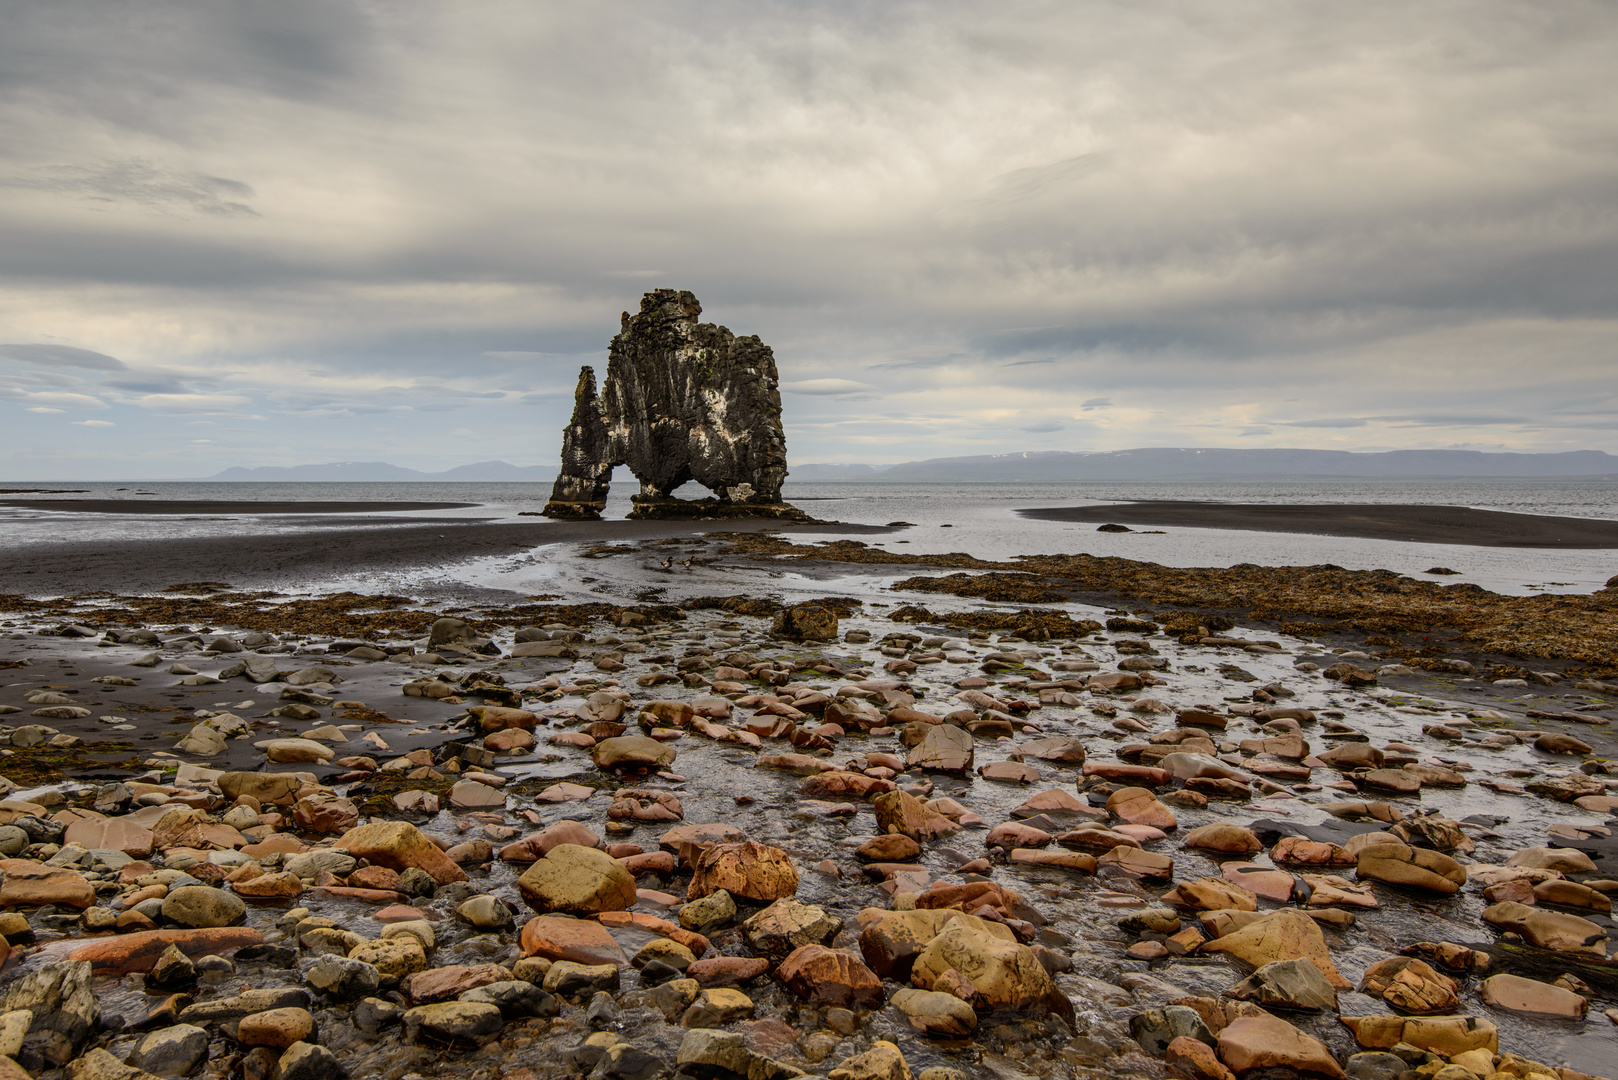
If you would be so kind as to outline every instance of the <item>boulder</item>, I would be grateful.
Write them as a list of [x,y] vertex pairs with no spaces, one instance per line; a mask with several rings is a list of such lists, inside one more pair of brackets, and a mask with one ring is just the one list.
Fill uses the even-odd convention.
[[1180,1037],[1173,1040],[1164,1051],[1164,1062],[1174,1072],[1191,1080],[1234,1080],[1234,1074],[1220,1062],[1214,1050],[1203,1042],[1187,1037]]
[[1199,827],[1184,836],[1182,843],[1184,847],[1237,855],[1252,854],[1263,850],[1263,844],[1252,830],[1227,822],[1219,822]]
[[1337,1011],[1337,991],[1310,959],[1300,959],[1273,962],[1262,967],[1226,992],[1228,996],[1241,1000],[1252,1001],[1264,1007],[1313,1011]]
[[962,775],[971,770],[974,760],[973,736],[967,730],[948,724],[936,724],[928,726],[920,743],[913,747],[906,760],[909,768]]
[[1596,923],[1571,914],[1549,911],[1513,902],[1507,901],[1489,905],[1481,915],[1482,920],[1501,929],[1518,933],[1531,944],[1548,950],[1605,959],[1606,930]]
[[[126,1064],[103,1048],[98,1047],[67,1063],[66,1074],[69,1080],[157,1080],[152,1073]],[[0,1059],[0,1070],[4,1073],[6,1080],[25,1080],[29,1074],[8,1059]]]
[[776,976],[796,995],[814,1005],[850,1008],[872,1008],[880,1006],[883,1000],[881,980],[864,964],[859,955],[849,951],[813,944],[797,948],[783,959],[776,971]]
[[628,962],[622,949],[608,931],[599,922],[547,915],[533,917],[524,926],[520,936],[520,948],[524,956],[538,956],[554,961],[566,961],[588,965],[614,964],[623,965]]
[[444,854],[430,839],[412,824],[398,821],[376,821],[350,830],[337,841],[335,846],[376,864],[401,872],[412,868],[424,871],[439,885],[469,880],[464,871]]
[[542,913],[557,913],[584,916],[606,911],[623,911],[634,905],[637,898],[634,876],[617,861],[603,851],[574,844],[559,844],[530,866],[518,880],[519,891],[529,906]]
[[1531,847],[1516,851],[1505,864],[1510,867],[1520,867],[1534,869],[1554,870],[1564,874],[1593,873],[1598,869],[1589,856],[1582,852],[1571,848]]
[[530,710],[490,705],[480,705],[468,708],[467,712],[478,725],[480,730],[486,734],[510,730],[532,731],[538,722],[538,716]]
[[838,619],[835,611],[817,604],[807,603],[788,607],[778,615],[771,629],[772,634],[796,641],[809,641],[830,642],[836,639],[838,631]]
[[1159,801],[1150,789],[1142,787],[1123,787],[1112,793],[1107,800],[1106,809],[1126,823],[1147,826],[1167,831],[1177,828],[1177,820],[1171,811]]
[[299,793],[306,784],[298,775],[287,773],[269,773],[257,771],[236,771],[221,773],[215,782],[222,793],[232,801],[247,795],[266,805],[270,804],[290,806],[295,804]]
[[763,902],[770,902],[795,895],[799,885],[799,876],[790,856],[784,850],[750,841],[717,844],[702,851],[695,859],[693,877],[687,892],[687,900],[696,900],[722,889],[733,896]]
[[1196,1011],[1184,1005],[1171,1005],[1147,1009],[1130,1017],[1129,1033],[1147,1054],[1154,1057],[1163,1055],[1169,1046],[1183,1039],[1188,1039],[1210,1047],[1215,1045],[1214,1037],[1202,1016]]
[[1284,909],[1264,916],[1239,929],[1204,944],[1201,949],[1208,952],[1223,952],[1257,968],[1282,960],[1309,959],[1331,985],[1339,989],[1347,989],[1352,986],[1338,971],[1332,961],[1323,935],[1317,923],[1305,913],[1294,909]]
[[0,859],[0,874],[4,874],[4,882],[0,886],[0,907],[20,907],[35,908],[53,904],[81,909],[90,908],[95,902],[95,893],[91,883],[75,870],[53,867],[23,859]]
[[598,768],[615,770],[622,769],[652,770],[672,765],[677,756],[677,750],[665,743],[644,736],[621,736],[600,740],[591,750],[592,760]]
[[1352,1032],[1360,1045],[1373,1049],[1390,1049],[1402,1043],[1449,1057],[1477,1049],[1499,1052],[1498,1033],[1493,1023],[1484,1018],[1461,1016],[1412,1017],[1372,1015],[1353,1017],[1340,1017],[1339,1021]]
[[232,926],[245,920],[246,905],[243,900],[229,892],[208,886],[192,885],[171,889],[162,901],[162,917],[167,921],[191,928],[215,928]]
[[843,929],[843,919],[830,914],[823,907],[802,904],[791,898],[785,898],[777,901],[748,919],[742,925],[743,933],[756,952],[772,960],[779,961],[801,946],[813,944],[826,945]]
[[620,983],[619,968],[616,964],[584,965],[567,961],[557,961],[545,974],[542,985],[546,992],[575,1003],[588,1000],[595,994],[601,992],[616,993]]
[[1563,987],[1509,974],[1498,974],[1483,980],[1479,986],[1479,993],[1485,1004],[1514,1011],[1572,1018],[1582,1017],[1588,1004],[1585,997]]
[[264,1046],[283,1050],[296,1042],[312,1040],[315,1030],[314,1018],[305,1008],[287,1007],[258,1012],[241,1018],[238,1025],[237,1040],[245,1046]]
[[405,1011],[402,1018],[407,1041],[415,1042],[438,1042],[460,1044],[480,1044],[496,1036],[504,1026],[504,1018],[498,1006],[489,1003],[456,1001],[418,1006]]
[[359,821],[359,811],[353,802],[332,792],[321,791],[300,799],[294,805],[293,817],[298,827],[308,831],[327,834],[343,833],[355,827]]
[[933,810],[906,792],[895,790],[879,794],[873,801],[879,831],[886,834],[898,833],[923,843],[959,832],[962,827],[949,818]]
[[1438,1013],[1451,1011],[1459,1004],[1457,981],[1436,971],[1424,961],[1411,957],[1395,957],[1378,962],[1366,970],[1360,988],[1361,992],[1381,998],[1394,1008],[1407,1013]]
[[502,965],[486,963],[477,965],[453,964],[413,973],[401,981],[400,989],[413,1004],[420,1005],[433,1003],[461,997],[471,991],[492,984],[511,980],[511,971]]
[[101,999],[92,987],[92,967],[88,962],[69,960],[46,964],[15,979],[6,990],[4,1011],[27,1011],[31,1016],[27,1030],[31,1036],[44,1032],[61,1041],[67,1053],[56,1062],[61,1063],[95,1031],[101,1021]]
[[253,745],[265,752],[267,760],[272,763],[292,763],[303,762],[322,763],[330,761],[336,757],[336,752],[325,744],[311,739],[295,738],[281,738],[257,742]]
[[912,1080],[912,1073],[900,1050],[894,1043],[878,1039],[864,1052],[846,1059],[837,1067],[828,1073],[828,1080]]
[[676,1060],[679,1076],[702,1080],[787,1080],[791,1077],[802,1075],[800,1071],[773,1061],[750,1048],[745,1034],[716,1029],[692,1028],[687,1031],[678,1048]]
[[277,1063],[281,1080],[346,1080],[347,1071],[334,1054],[324,1046],[309,1042],[295,1042],[283,1052]]
[[229,927],[216,929],[162,930],[127,933],[82,944],[69,953],[69,960],[89,962],[97,976],[119,976],[151,970],[164,953],[173,945],[189,957],[223,954],[241,948],[263,944],[261,931],[245,927]]
[[882,977],[908,982],[915,961],[930,942],[950,923],[959,920],[977,931],[1015,943],[1015,935],[1004,924],[992,922],[945,908],[892,911],[867,908],[860,918],[864,924],[859,937],[859,946],[868,965]]
[[1072,1009],[1030,947],[989,934],[964,921],[953,920],[932,938],[916,957],[911,972],[911,984],[931,991],[950,968],[964,976],[986,1008],[1037,1012],[1054,1011],[1066,1015]]
[[1410,846],[1396,841],[1371,844],[1359,851],[1356,872],[1359,877],[1446,894],[1456,893],[1467,882],[1466,870],[1452,858],[1440,852]]
[[955,1038],[969,1037],[976,1028],[978,1020],[975,1010],[967,1003],[950,994],[905,987],[894,993],[889,1003],[902,1012],[913,1027],[926,1034]]
[[1285,1021],[1274,1017],[1243,1017],[1233,1021],[1219,1033],[1217,1050],[1220,1061],[1239,1077],[1244,1073],[1274,1069],[1288,1069],[1300,1075],[1345,1080],[1346,1076],[1328,1049],[1319,1041],[1305,1034]]
[[206,1029],[188,1024],[177,1024],[146,1035],[137,1046],[131,1062],[148,1073],[164,1077],[183,1077],[189,1075],[207,1057],[210,1038]]
[[1178,884],[1163,896],[1164,901],[1173,905],[1194,910],[1228,910],[1255,911],[1257,907],[1257,898],[1254,893],[1221,878],[1208,877]]

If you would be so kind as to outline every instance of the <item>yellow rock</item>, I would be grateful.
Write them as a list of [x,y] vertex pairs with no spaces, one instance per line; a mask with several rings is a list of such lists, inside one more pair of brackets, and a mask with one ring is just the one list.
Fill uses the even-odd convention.
[[1300,910],[1284,909],[1261,918],[1240,929],[1219,937],[1203,946],[1205,952],[1224,952],[1257,968],[1276,961],[1303,958],[1312,961],[1332,985],[1343,990],[1352,986],[1336,969],[1326,945],[1324,935],[1314,920]]

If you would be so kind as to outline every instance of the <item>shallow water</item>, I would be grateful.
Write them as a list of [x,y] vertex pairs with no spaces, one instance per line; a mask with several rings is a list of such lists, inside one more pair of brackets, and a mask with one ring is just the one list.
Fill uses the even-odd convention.
[[[1491,548],[1214,529],[1170,528],[1161,533],[1098,534],[1093,525],[1028,520],[1013,512],[1020,508],[1079,505],[1140,499],[1186,499],[1262,503],[1393,503],[1455,505],[1524,513],[1618,520],[1618,482],[1591,480],[1507,480],[1503,481],[1345,481],[1210,483],[955,484],[789,483],[784,494],[818,518],[870,525],[904,520],[916,526],[881,543],[889,549],[920,554],[963,551],[987,559],[1007,559],[1020,554],[1090,553],[1185,566],[1334,564],[1352,569],[1388,569],[1415,576],[1438,564],[1460,571],[1462,580],[1502,593],[1589,593],[1618,572],[1618,552]],[[161,483],[137,487],[109,484],[61,484],[89,493],[56,498],[295,500],[375,500],[470,501],[479,505],[465,509],[411,511],[336,518],[329,515],[226,515],[189,517],[89,514],[0,507],[0,550],[16,545],[201,536],[284,535],[332,527],[381,528],[439,518],[542,523],[535,516],[549,497],[548,485],[525,483],[485,484],[283,484]],[[614,520],[628,514],[633,485],[615,484],[604,516]],[[458,580],[457,570],[446,566],[436,573],[441,580]],[[698,498],[703,490],[691,484],[681,495]]]

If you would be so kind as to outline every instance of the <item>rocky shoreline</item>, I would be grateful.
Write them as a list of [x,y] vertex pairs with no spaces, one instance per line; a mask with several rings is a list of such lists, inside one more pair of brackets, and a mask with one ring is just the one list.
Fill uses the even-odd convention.
[[[396,596],[285,597],[198,583],[162,594],[0,599],[0,856],[0,1080],[142,1080],[146,1075],[298,1080],[370,1076],[713,1078],[1084,1077],[1445,1080],[1612,1075],[1618,980],[1611,949],[1613,714],[1618,692],[1598,678],[1600,655],[1518,658],[1511,671],[1376,641],[1396,616],[1465,629],[1442,593],[1371,574],[1340,579],[1335,612],[1311,616],[1289,571],[1183,571],[1059,556],[1001,564],[746,535],[685,546],[685,559],[920,567],[889,604],[837,598],[789,606],[757,594],[623,603],[485,602],[454,612]],[[1088,606],[1073,595],[1105,583],[1156,608]],[[679,555],[656,542],[605,551],[605,558]],[[1580,617],[1606,618],[1608,598],[1575,600]]]

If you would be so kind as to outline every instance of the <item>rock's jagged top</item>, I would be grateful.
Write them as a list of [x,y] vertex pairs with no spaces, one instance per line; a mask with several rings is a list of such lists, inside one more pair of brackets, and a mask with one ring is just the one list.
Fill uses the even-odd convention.
[[[698,322],[702,307],[691,292],[661,289],[644,294],[638,315],[623,314],[621,332],[611,342],[606,379],[598,392],[593,368],[582,367],[572,417],[564,433],[561,470],[544,514],[562,518],[598,518],[605,504],[613,468],[625,464],[642,483],[631,517],[761,516],[802,518],[802,512],[781,502],[780,490],[788,472],[777,371],[772,351],[755,336],[736,336],[723,326]],[[672,499],[672,492],[692,479],[714,492],[714,498],[693,502]]]

